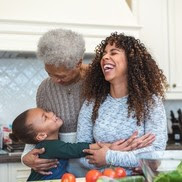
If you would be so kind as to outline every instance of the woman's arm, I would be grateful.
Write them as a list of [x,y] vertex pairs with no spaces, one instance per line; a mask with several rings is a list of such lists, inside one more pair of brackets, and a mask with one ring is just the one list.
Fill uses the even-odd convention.
[[23,161],[23,157],[29,152],[35,148],[35,145],[31,144],[25,144],[24,150],[21,156],[21,160],[22,164],[24,164]]
[[23,152],[21,158],[22,163],[33,169],[39,173],[43,175],[47,175],[51,174],[51,172],[47,172],[47,170],[51,169],[51,168],[56,166],[57,164],[57,160],[55,159],[41,159],[39,158],[39,154],[41,154],[45,152],[45,149],[35,149],[35,145],[26,144]]
[[140,137],[138,137],[138,132],[136,131],[127,139],[122,139],[113,143],[109,146],[108,146],[111,150],[122,151],[128,151],[135,150],[141,148],[146,147],[152,144],[155,140],[155,135],[154,135],[150,133],[148,133]]
[[153,108],[152,108],[150,112],[150,116],[146,122],[145,125],[145,133],[150,132],[154,134],[155,136],[155,141],[149,146],[139,149],[127,152],[116,151],[110,150],[106,147],[104,147],[97,151],[92,151],[92,155],[93,155],[92,159],[90,159],[90,163],[95,164],[98,166],[102,166],[103,165],[108,164],[116,166],[130,167],[134,167],[138,166],[138,161],[136,157],[137,154],[143,152],[159,150],[164,150],[166,146],[167,138],[167,124],[165,111],[163,106],[162,101],[157,98],[155,98],[155,104]]
[[110,147],[102,143],[99,144],[99,147],[102,149],[98,151],[87,149],[85,149],[84,152],[87,153],[92,154],[85,157],[88,159],[89,159],[89,163],[97,165],[98,167],[102,166],[107,165],[105,157],[106,155],[106,153],[109,149],[117,151],[133,151],[137,149],[142,148],[149,146],[154,142],[155,138],[155,136],[154,135],[149,133],[144,135],[141,137],[136,137],[137,132],[134,132],[134,134],[126,140],[121,140],[113,143]]
[[[77,136],[77,142],[93,142],[93,133],[92,135],[93,129],[93,124],[91,120],[92,106],[92,104],[88,105],[87,105],[85,101],[80,111],[79,118],[78,117]],[[153,136],[151,135],[147,135],[146,137],[137,139],[136,140],[138,132],[135,132],[129,139],[124,141],[122,140],[118,141],[120,142],[115,142],[115,143],[111,145],[112,150],[120,150],[127,151],[132,150],[143,147],[152,143],[153,141]],[[82,158],[79,160],[81,164],[87,168],[91,169],[92,168],[96,168],[96,166],[91,164],[88,164],[88,160],[84,158]],[[98,154],[99,152],[101,150],[98,150]],[[89,151],[91,150],[87,150],[85,151]],[[99,163],[95,163],[93,164],[97,164]],[[97,151],[93,151],[96,152],[97,154]],[[89,157],[91,157],[90,155]],[[99,157],[100,159],[100,156]]]

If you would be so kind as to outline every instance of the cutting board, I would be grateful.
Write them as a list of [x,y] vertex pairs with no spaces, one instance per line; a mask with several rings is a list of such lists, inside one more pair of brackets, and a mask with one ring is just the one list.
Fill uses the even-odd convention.
[[[118,181],[127,182],[144,182],[145,180],[143,176],[129,176],[131,177],[127,177],[120,179],[118,179]],[[43,181],[35,181],[38,182],[61,182],[61,180],[45,180]],[[76,178],[76,182],[86,182],[85,179],[86,178]],[[116,181],[114,180],[106,179],[108,180],[102,180],[104,181],[108,181],[106,182],[112,181]],[[20,182],[19,180],[18,182]]]
[[[61,179],[57,179],[59,180],[50,180],[36,181],[32,181],[35,182],[61,182]],[[85,182],[85,178],[76,178],[76,182]],[[20,181],[19,180],[19,182],[20,182]]]

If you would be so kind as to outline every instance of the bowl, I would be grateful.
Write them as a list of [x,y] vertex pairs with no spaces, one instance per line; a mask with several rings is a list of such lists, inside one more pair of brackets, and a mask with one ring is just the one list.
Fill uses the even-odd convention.
[[[137,156],[139,160],[139,163],[145,176],[148,181],[149,182],[156,182],[175,181],[182,181],[182,150],[165,150],[167,151],[163,151],[147,152],[138,154]],[[173,178],[175,179],[170,179]],[[168,179],[169,177],[169,181]]]

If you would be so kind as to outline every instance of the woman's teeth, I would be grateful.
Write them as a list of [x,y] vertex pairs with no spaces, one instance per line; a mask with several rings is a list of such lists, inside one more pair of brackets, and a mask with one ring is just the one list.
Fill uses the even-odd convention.
[[109,64],[105,64],[103,68],[104,68],[104,72],[105,70],[106,72],[114,68],[114,65]]

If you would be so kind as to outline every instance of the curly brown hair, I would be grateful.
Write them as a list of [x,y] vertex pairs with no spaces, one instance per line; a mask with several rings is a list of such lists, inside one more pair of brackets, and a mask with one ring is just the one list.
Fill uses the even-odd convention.
[[94,123],[98,116],[98,112],[100,105],[104,102],[110,91],[110,83],[105,80],[100,64],[105,48],[108,44],[113,45],[114,43],[116,47],[124,50],[126,55],[128,68],[127,74],[128,80],[128,96],[127,100],[128,108],[128,117],[132,116],[131,115],[137,119],[137,124],[139,125],[143,122],[146,117],[149,117],[149,110],[153,107],[154,103],[154,95],[164,100],[164,96],[167,84],[166,78],[163,73],[163,72],[158,66],[155,61],[147,50],[143,43],[131,36],[127,36],[123,33],[119,34],[116,32],[114,32],[97,46],[95,51],[96,53],[95,57],[90,65],[86,75],[85,81],[83,89],[83,94],[86,99],[89,103],[94,101],[94,105],[92,113],[92,120]]

